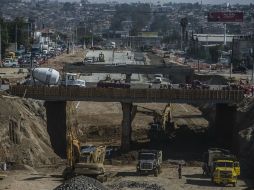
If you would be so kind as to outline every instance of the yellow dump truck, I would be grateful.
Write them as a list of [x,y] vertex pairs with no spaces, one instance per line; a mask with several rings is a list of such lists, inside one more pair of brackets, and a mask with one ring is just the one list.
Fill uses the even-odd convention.
[[232,159],[227,159],[229,160],[224,159],[220,159],[215,161],[214,162],[214,170],[212,174],[212,182],[217,183],[215,184],[220,184],[224,185],[231,184],[235,187],[237,183],[237,178],[240,174],[240,169],[239,162],[235,161]]
[[233,155],[227,150],[215,148],[210,148],[204,155],[203,173],[210,176],[211,177],[211,181],[216,184],[225,185],[231,184],[236,187],[238,175],[239,177],[240,175],[240,167],[239,163],[234,155]]

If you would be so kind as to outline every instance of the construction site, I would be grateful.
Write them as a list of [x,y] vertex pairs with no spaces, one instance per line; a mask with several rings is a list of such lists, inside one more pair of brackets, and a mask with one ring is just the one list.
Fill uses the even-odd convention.
[[[182,79],[170,74],[176,83],[170,84],[168,77],[158,83],[159,77],[153,79],[154,71],[149,74],[144,73],[126,74],[124,69],[119,73],[104,73],[100,71],[80,74],[79,80],[86,80],[86,91],[81,91],[82,86],[72,88],[67,86],[74,74],[67,74],[63,87],[33,87],[19,83],[30,73],[26,69],[8,68],[1,68],[2,87],[10,84],[10,89],[1,91],[0,98],[0,189],[7,189],[11,190],[22,189],[30,190],[37,189],[99,189],[120,190],[131,189],[136,190],[199,189],[221,189],[223,184],[228,189],[253,189],[254,170],[254,132],[253,123],[254,101],[253,97],[243,95],[241,91],[222,91],[224,77],[216,76],[210,77],[210,90],[179,89],[178,85]],[[47,68],[55,69],[61,73],[73,70],[83,62],[87,53],[78,48],[74,54],[62,54],[44,64],[42,69]],[[134,53],[128,51],[113,55],[115,61],[109,60],[110,64],[105,63],[106,67],[115,68],[134,63]],[[157,66],[163,58],[148,53],[135,64]],[[98,61],[107,62],[107,55],[101,54]],[[186,70],[184,76],[188,78],[190,73]],[[131,63],[122,63],[125,58]],[[174,70],[177,75],[177,68],[169,67]],[[198,79],[203,76],[192,76]]]

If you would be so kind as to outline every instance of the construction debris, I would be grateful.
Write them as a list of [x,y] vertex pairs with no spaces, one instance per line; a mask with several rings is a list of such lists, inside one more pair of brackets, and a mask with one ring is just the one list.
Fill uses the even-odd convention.
[[108,190],[107,188],[103,186],[100,182],[92,178],[83,176],[79,176],[68,180],[61,185],[54,189],[55,190],[89,190]]
[[111,185],[109,186],[111,190],[123,190],[129,188],[127,189],[132,189],[149,190],[165,190],[164,188],[156,184],[147,182],[143,182],[127,181],[121,181],[120,183]]

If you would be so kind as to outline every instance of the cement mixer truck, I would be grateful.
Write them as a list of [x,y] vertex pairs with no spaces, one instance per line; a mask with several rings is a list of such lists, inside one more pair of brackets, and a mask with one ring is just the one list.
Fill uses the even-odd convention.
[[51,85],[73,86],[86,87],[86,82],[83,80],[78,79],[78,74],[74,73],[66,73],[62,76],[60,76],[60,74],[57,70],[50,68],[33,68],[35,69],[31,70],[31,74],[29,78],[26,80],[24,84],[27,85],[44,85],[53,86]]

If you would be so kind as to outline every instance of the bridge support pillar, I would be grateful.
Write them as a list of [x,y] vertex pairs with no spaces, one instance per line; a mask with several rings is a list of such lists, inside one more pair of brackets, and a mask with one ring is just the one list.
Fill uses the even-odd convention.
[[132,103],[123,103],[123,102],[121,103],[122,107],[123,116],[122,123],[122,127],[121,144],[121,148],[123,152],[125,152],[129,151],[131,142],[131,134],[132,130],[131,126],[132,120]]
[[216,104],[216,108],[215,127],[215,137],[217,141],[216,143],[218,147],[229,149],[235,153],[237,153],[237,144],[238,144],[237,140],[237,136],[238,130],[236,124],[236,118],[237,114],[236,110],[236,106],[231,106],[227,104]]
[[125,84],[126,83],[131,83],[131,78],[132,74],[126,74]]
[[66,158],[66,148],[67,144],[66,139],[67,115],[66,108],[66,101],[47,101],[45,102],[47,121],[47,130],[50,137],[51,144],[56,154],[62,158]]

